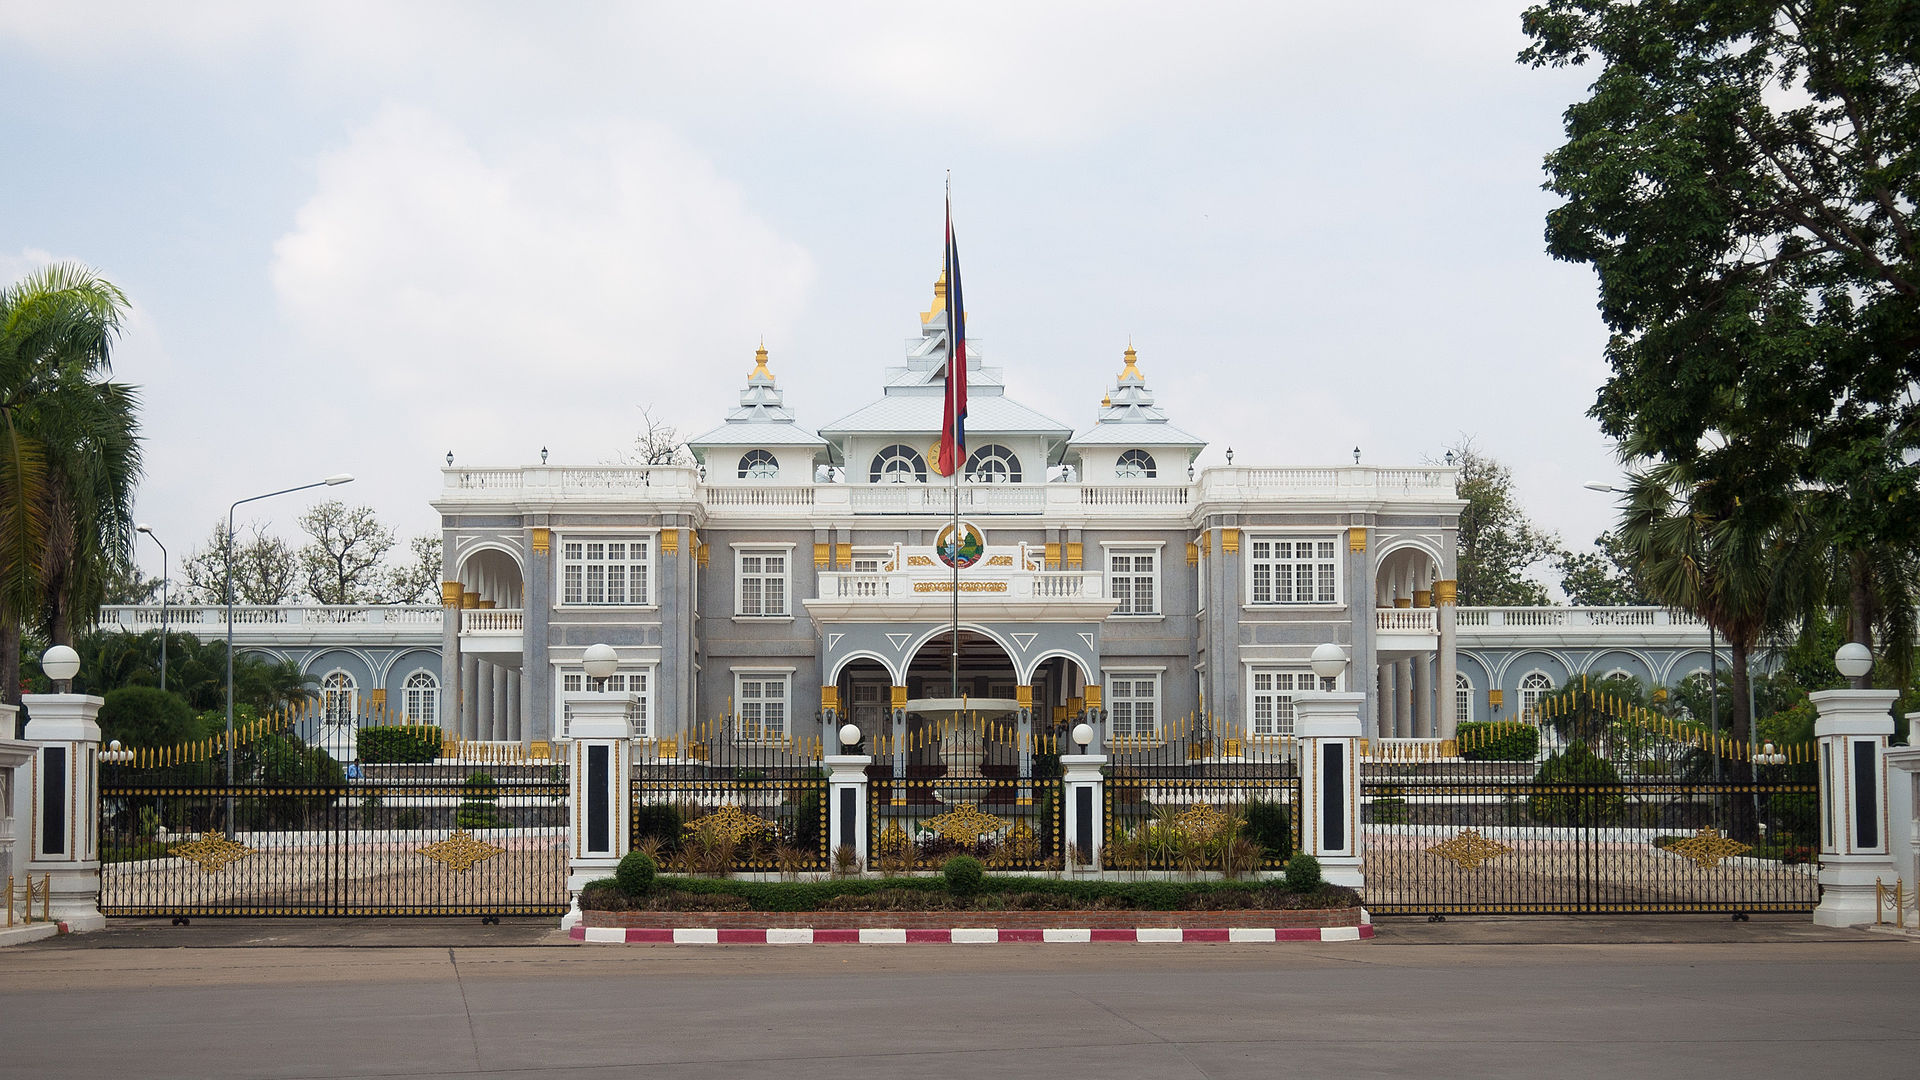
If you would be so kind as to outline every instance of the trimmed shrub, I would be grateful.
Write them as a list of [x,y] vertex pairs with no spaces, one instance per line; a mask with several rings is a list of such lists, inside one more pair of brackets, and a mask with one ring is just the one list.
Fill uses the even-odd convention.
[[1136,910],[1140,911],[1347,908],[1361,905],[1355,890],[1324,884],[1305,892],[1292,891],[1280,882],[1167,881],[1114,881],[1005,876],[987,878],[979,895],[959,899],[941,877],[854,878],[804,882],[767,882],[661,875],[645,897],[628,898],[611,879],[593,883],[581,896],[582,908],[672,910],[748,910],[772,912],[835,910]]
[[362,728],[357,732],[356,753],[362,763],[424,763],[434,761],[439,755],[442,743],[441,729],[437,726],[409,725],[388,725]]
[[979,892],[985,880],[984,867],[978,859],[968,855],[958,855],[946,861],[942,869],[942,875],[950,892],[957,897],[971,897]]
[[186,700],[176,694],[153,687],[125,686],[108,692],[97,716],[103,743],[117,739],[127,747],[169,747],[204,737],[206,733]]
[[1292,850],[1290,809],[1283,803],[1258,799],[1248,802],[1245,808],[1245,828],[1247,837],[1260,845],[1266,858],[1273,859],[1285,858]]
[[1284,882],[1288,890],[1297,893],[1306,893],[1313,892],[1321,888],[1323,881],[1321,865],[1315,857],[1304,851],[1293,856],[1286,864]]
[[646,894],[651,890],[658,868],[654,860],[644,852],[632,851],[623,857],[616,868],[615,879],[620,889],[629,895],[637,896]]
[[479,829],[500,827],[501,823],[497,809],[497,781],[489,774],[477,772],[470,775],[463,784],[463,799],[455,814],[456,827],[464,829]]
[[670,855],[679,851],[682,843],[686,815],[681,805],[676,803],[642,803],[634,808],[633,832],[636,842],[651,837],[657,841],[662,852]]
[[1471,721],[1458,724],[1456,743],[1461,757],[1471,760],[1492,761],[1530,761],[1537,758],[1539,750],[1539,729],[1536,725],[1517,721],[1482,722]]
[[1544,762],[1536,773],[1533,782],[1537,786],[1562,786],[1562,790],[1547,790],[1531,795],[1528,800],[1529,813],[1535,824],[1592,827],[1616,824],[1625,812],[1625,800],[1621,791],[1605,789],[1620,785],[1619,773],[1610,762],[1598,756],[1583,742],[1576,741]]

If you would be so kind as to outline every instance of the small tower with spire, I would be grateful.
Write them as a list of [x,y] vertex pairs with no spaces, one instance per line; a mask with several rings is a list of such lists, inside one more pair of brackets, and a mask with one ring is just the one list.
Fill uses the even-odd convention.
[[708,482],[812,483],[816,465],[825,458],[826,440],[798,426],[791,411],[784,406],[783,392],[776,384],[763,337],[755,354],[755,363],[739,396],[739,404],[719,427],[688,441],[688,446],[707,470]]
[[1114,482],[1186,482],[1186,470],[1207,443],[1169,423],[1140,369],[1137,350],[1130,339],[1122,357],[1123,366],[1099,404],[1097,424],[1069,442],[1069,454],[1079,456],[1080,474],[1087,483]]

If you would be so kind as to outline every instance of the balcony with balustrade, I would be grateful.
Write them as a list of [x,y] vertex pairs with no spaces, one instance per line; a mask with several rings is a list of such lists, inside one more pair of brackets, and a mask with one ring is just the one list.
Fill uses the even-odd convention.
[[[438,605],[235,605],[232,609],[235,646],[291,646],[337,644],[396,645],[438,645],[441,640],[444,613]],[[205,640],[224,639],[227,633],[227,608],[223,605],[169,605],[163,610],[159,605],[110,605],[100,608],[99,625],[103,630],[139,633],[161,630],[163,623],[170,632],[191,634]]]
[[460,610],[460,646],[463,654],[478,657],[509,668],[517,668],[520,664],[524,646],[524,613],[522,609],[476,608]]
[[[1096,570],[1044,569],[1038,552],[1023,545],[1001,547],[989,546],[979,562],[961,572],[958,584],[969,618],[1026,621],[1096,621],[1110,614],[1119,601],[1106,595],[1104,575]],[[802,601],[811,616],[822,622],[923,621],[949,618],[956,584],[953,570],[933,556],[931,549],[898,547],[880,572],[819,571],[817,596]]]

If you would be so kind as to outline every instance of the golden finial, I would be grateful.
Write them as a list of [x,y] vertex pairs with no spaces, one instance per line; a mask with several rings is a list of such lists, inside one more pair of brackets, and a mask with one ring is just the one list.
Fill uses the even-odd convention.
[[771,382],[775,380],[767,365],[768,353],[762,337],[759,347],[756,352],[756,365],[749,377],[750,382],[757,380],[764,377],[766,381]]
[[945,313],[947,283],[943,269],[934,286],[934,298],[930,307],[927,311],[922,313],[923,325],[927,325]]
[[1117,381],[1122,383],[1130,381],[1137,382],[1144,384],[1144,378],[1137,367],[1137,355],[1130,338],[1128,347],[1123,355],[1124,363],[1124,368]]
[[1102,408],[1110,408],[1112,405],[1111,397],[1109,393],[1108,395],[1104,395],[1101,404]]

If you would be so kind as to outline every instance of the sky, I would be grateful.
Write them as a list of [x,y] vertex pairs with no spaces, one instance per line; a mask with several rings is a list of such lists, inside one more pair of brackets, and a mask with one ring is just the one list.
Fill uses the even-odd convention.
[[[0,0],[1,282],[56,259],[89,264],[128,293],[133,313],[115,354],[114,377],[141,386],[147,463],[138,509],[180,565],[235,500],[349,471],[355,484],[250,504],[239,515],[298,541],[297,514],[326,495],[373,506],[402,536],[432,531],[445,454],[464,465],[613,462],[651,414],[691,436],[733,407],[763,337],[774,374],[803,425],[822,426],[874,396],[930,301],[941,258],[943,189],[949,174],[973,340],[1015,397],[1076,428],[1088,427],[1129,341],[1171,421],[1211,441],[1201,463],[1301,465],[1432,462],[1464,437],[1512,468],[1519,497],[1536,522],[1582,548],[1613,519],[1610,499],[1580,486],[1619,474],[1612,449],[1585,414],[1607,372],[1592,273],[1545,254],[1542,157],[1561,143],[1561,112],[1585,93],[1592,71],[1523,68],[1519,0],[1382,0],[1376,3],[876,2],[640,4]],[[141,563],[157,575],[159,552],[142,539]]]

